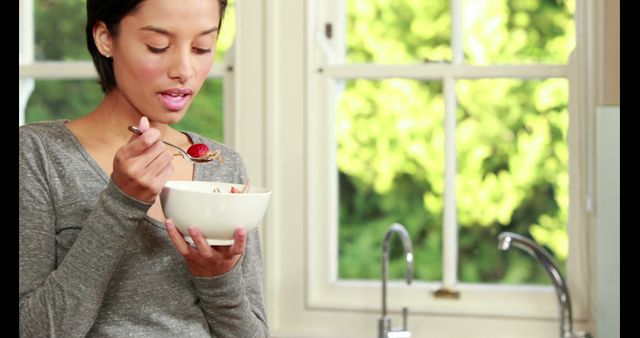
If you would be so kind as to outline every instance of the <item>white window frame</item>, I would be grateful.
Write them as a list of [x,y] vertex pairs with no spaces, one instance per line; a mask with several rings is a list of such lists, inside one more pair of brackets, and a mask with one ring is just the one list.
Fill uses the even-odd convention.
[[[310,153],[309,177],[317,183],[308,196],[312,208],[308,220],[312,231],[310,238],[321,238],[320,243],[328,243],[324,247],[316,249],[320,254],[310,256],[310,265],[319,268],[311,270],[309,304],[321,308],[340,306],[348,295],[358,292],[362,293],[358,308],[373,310],[379,308],[379,302],[372,293],[353,286],[354,282],[340,281],[336,276],[338,259],[337,240],[338,236],[337,191],[334,126],[332,100],[337,80],[366,79],[371,80],[393,78],[442,81],[445,101],[445,191],[443,233],[443,283],[418,283],[411,289],[396,286],[401,294],[395,309],[399,310],[399,304],[413,304],[413,312],[528,317],[555,318],[553,302],[554,293],[550,287],[506,287],[495,285],[484,285],[480,288],[467,284],[460,284],[457,279],[458,260],[455,177],[456,173],[455,122],[457,101],[455,89],[457,79],[494,78],[515,78],[520,79],[543,78],[566,78],[568,74],[568,65],[503,65],[481,66],[463,64],[462,33],[462,0],[451,0],[452,33],[451,40],[453,55],[451,64],[378,65],[374,64],[346,64],[335,50],[334,41],[326,40],[323,34],[316,34],[316,39],[325,39],[315,51],[318,82],[327,84],[316,89],[320,102],[312,107],[323,107],[315,114],[309,114],[314,118],[313,125],[321,125],[319,137],[309,139]],[[464,297],[457,301],[443,300],[434,294],[435,290],[464,293]],[[340,17],[328,17],[322,20],[338,27],[344,27],[339,21]],[[336,0],[333,4],[323,3],[332,8],[341,8],[345,6],[344,0]],[[514,300],[520,305],[507,307]],[[365,288],[369,282],[357,282]],[[335,36],[344,36],[344,32],[336,32]],[[379,283],[375,282],[372,289],[377,289]],[[317,195],[322,196],[321,200],[316,200]],[[541,309],[539,304],[548,305]],[[326,225],[331,229],[325,232]],[[501,303],[502,298],[507,304]]]
[[[593,72],[596,11],[596,0],[576,1],[576,47],[567,65],[497,66],[474,66],[462,64],[458,55],[451,64],[391,65],[346,65],[338,62],[341,43],[324,39],[325,23],[331,23],[335,38],[344,25],[338,18],[342,18],[343,0],[274,0],[266,14],[267,109],[276,129],[269,138],[272,146],[269,157],[278,160],[270,164],[269,184],[279,192],[271,205],[266,234],[266,257],[268,313],[274,337],[375,337],[381,309],[381,283],[377,281],[342,281],[337,278],[337,186],[335,152],[333,100],[335,93],[334,79],[383,79],[391,76],[412,79],[440,79],[445,85],[447,129],[455,130],[453,95],[456,78],[519,78],[524,79],[558,77],[568,78],[570,86],[569,110],[570,186],[568,281],[573,305],[574,329],[592,329],[592,268],[589,264],[593,238],[593,206],[589,203],[593,198],[593,159],[592,153],[593,118],[595,109]],[[446,239],[449,260],[443,263],[450,268],[444,275],[444,283],[415,283],[408,287],[399,281],[388,284],[388,303],[394,325],[401,323],[399,313],[402,306],[409,306],[409,325],[414,336],[453,337],[538,337],[558,336],[559,311],[554,290],[549,286],[507,286],[458,283],[455,275],[457,231],[455,217],[448,213]],[[435,297],[433,292],[441,287],[460,291],[460,298],[456,300]],[[447,177],[451,181],[455,169],[450,160],[456,149],[448,148]],[[301,56],[293,52],[300,42],[306,47]],[[452,0],[452,9],[460,12],[461,0]],[[460,44],[460,32],[452,32],[452,42]],[[449,210],[456,210],[454,200],[446,202]],[[295,14],[305,13],[305,18],[294,20]],[[302,80],[294,72],[304,69]],[[305,31],[300,33],[299,24],[305,24]],[[294,168],[303,166],[302,174]]]

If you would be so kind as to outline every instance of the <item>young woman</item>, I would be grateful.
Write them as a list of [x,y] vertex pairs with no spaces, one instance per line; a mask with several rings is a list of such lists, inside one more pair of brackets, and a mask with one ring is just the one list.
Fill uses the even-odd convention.
[[[181,120],[204,81],[213,63],[216,43],[227,0],[175,0],[109,1],[87,0],[87,46],[93,58],[105,97],[95,110],[78,119],[34,123],[20,127],[19,257],[20,335],[24,337],[256,337],[269,336],[263,303],[261,253],[258,229],[247,232],[238,228],[233,246],[210,247],[201,233],[193,227],[188,231],[196,246],[189,245],[170,220],[165,220],[158,196],[167,179],[246,182],[246,172],[239,154],[229,147],[191,132],[179,132],[170,126]],[[210,149],[220,150],[224,163],[193,164],[173,155],[162,139],[186,148],[195,143],[206,143]],[[126,128],[134,124],[144,133],[135,136]]]

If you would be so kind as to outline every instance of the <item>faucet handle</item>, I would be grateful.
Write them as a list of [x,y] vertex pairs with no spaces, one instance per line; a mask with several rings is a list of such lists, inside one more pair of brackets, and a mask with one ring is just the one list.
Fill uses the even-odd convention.
[[402,323],[403,321],[402,330],[404,331],[408,331],[407,321],[408,317],[408,307],[402,307]]

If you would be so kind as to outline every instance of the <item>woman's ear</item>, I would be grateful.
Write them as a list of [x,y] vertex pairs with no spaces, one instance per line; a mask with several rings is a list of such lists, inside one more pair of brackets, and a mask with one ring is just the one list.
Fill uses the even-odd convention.
[[112,55],[112,38],[109,32],[105,23],[100,21],[95,23],[93,29],[93,34],[94,42],[98,50],[101,54],[107,58],[110,58]]

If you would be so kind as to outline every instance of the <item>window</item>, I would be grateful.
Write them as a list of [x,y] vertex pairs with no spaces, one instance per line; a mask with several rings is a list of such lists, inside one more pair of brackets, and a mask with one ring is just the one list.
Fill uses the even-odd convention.
[[[84,31],[86,20],[86,3],[82,1],[74,1],[20,0],[20,110],[19,124],[52,119],[72,119],[86,114],[93,110],[101,101],[103,94],[100,87],[96,82],[97,75],[87,49]],[[217,47],[216,61],[200,92],[182,121],[175,126],[179,129],[190,130],[220,141],[224,140],[223,123],[223,102],[225,83],[224,78],[226,74],[224,60],[235,36],[235,9],[233,0],[228,5]]]
[[367,314],[380,312],[380,253],[383,234],[392,222],[404,223],[413,239],[415,279],[411,287],[403,284],[404,264],[399,240],[391,252],[389,306],[398,325],[401,306],[409,306],[417,333],[457,337],[475,329],[456,327],[433,331],[433,317],[454,323],[459,316],[476,320],[477,328],[500,330],[488,322],[496,321],[515,333],[533,323],[542,331],[557,332],[558,309],[554,291],[542,266],[520,250],[502,252],[497,249],[497,235],[504,230],[530,235],[549,250],[562,268],[571,256],[569,274],[576,326],[587,318],[586,293],[581,284],[589,270],[583,265],[585,237],[572,235],[583,226],[573,212],[582,208],[583,196],[571,185],[588,179],[570,160],[585,161],[581,146],[569,139],[581,117],[570,111],[570,92],[576,92],[571,53],[577,45],[574,1],[444,1],[440,2],[335,0],[314,2],[310,20],[307,158],[308,201],[306,308],[311,312],[336,310]]

